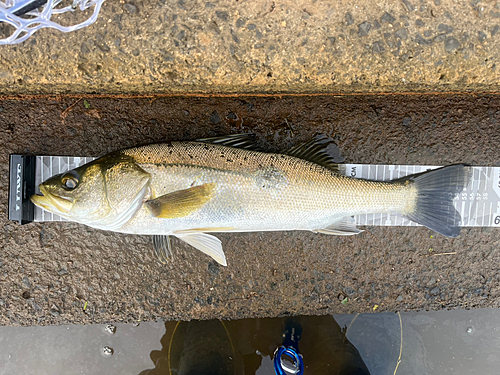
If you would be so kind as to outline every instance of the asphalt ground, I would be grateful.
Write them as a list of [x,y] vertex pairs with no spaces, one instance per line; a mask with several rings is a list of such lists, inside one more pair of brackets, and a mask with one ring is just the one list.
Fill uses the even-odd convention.
[[498,271],[500,232],[495,228],[464,228],[459,238],[449,239],[422,227],[369,227],[358,236],[340,237],[302,232],[220,234],[229,266],[222,267],[189,246],[174,240],[174,261],[164,266],[156,260],[150,238],[99,231],[74,223],[34,223],[22,226],[7,219],[8,159],[10,153],[45,155],[100,156],[113,150],[160,141],[182,140],[251,131],[265,150],[274,151],[287,149],[320,133],[334,137],[347,162],[382,164],[409,164],[442,165],[457,163],[500,167],[500,97],[496,95],[437,95],[256,96],[194,97],[157,96],[145,97],[45,97],[5,98],[0,101],[0,166],[1,170],[0,221],[0,319],[1,325],[41,325],[75,323],[130,322],[144,320],[229,319],[294,315],[319,315],[344,313],[498,307],[500,292]]

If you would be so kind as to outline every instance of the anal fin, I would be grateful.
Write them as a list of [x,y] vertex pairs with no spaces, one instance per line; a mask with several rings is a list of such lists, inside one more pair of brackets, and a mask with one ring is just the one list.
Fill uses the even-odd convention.
[[332,235],[356,235],[364,231],[359,229],[355,225],[353,217],[349,216],[339,219],[341,220],[336,221],[327,227],[326,228],[314,230],[315,232]]
[[208,255],[220,264],[224,266],[227,266],[225,255],[222,248],[221,241],[217,237],[204,233],[191,233],[187,234],[175,234],[176,237],[180,239],[204,253]]

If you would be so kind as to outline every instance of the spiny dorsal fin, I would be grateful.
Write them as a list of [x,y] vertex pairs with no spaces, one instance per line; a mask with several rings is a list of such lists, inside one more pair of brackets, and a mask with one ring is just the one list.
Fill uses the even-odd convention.
[[340,151],[332,139],[327,137],[324,135],[317,135],[312,140],[294,147],[282,153],[291,156],[314,162],[339,173],[338,163],[343,161],[344,159],[341,155]]
[[175,191],[144,203],[149,209],[153,216],[166,219],[182,217],[186,216],[199,209],[211,199],[216,187],[216,183],[209,183],[197,186],[196,186],[183,190]]
[[249,150],[256,151],[262,151],[259,145],[255,144],[255,134],[250,134],[245,133],[241,134],[235,134],[223,136],[207,138],[197,139],[196,141],[205,143],[209,143],[232,147]]

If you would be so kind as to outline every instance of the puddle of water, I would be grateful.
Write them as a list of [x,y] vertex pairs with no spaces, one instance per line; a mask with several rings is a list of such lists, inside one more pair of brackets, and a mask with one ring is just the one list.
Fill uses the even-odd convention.
[[338,374],[353,374],[356,368],[358,375],[369,374],[357,351],[345,338],[340,327],[332,316],[301,316],[292,318],[249,319],[223,322],[217,321],[166,322],[166,332],[162,340],[162,350],[154,352],[151,356],[156,364],[155,370],[145,371],[140,375],[179,374],[198,374],[199,369],[203,369],[205,373],[221,375],[246,374],[274,374],[272,359],[275,351],[284,341],[283,334],[288,321],[301,324],[302,332],[299,344],[299,349],[304,358],[305,374],[322,374],[338,368],[345,369]]
[[[286,318],[250,319],[226,322],[213,321],[197,322],[180,322],[77,326],[26,327],[0,327],[0,375],[15,374],[119,374],[148,375],[173,374],[206,374],[208,369],[213,368],[213,374],[274,374],[272,359],[274,351],[284,341],[282,336]],[[298,346],[304,357],[305,374],[339,374],[350,373],[345,367],[354,363],[363,373],[378,374],[393,374],[401,352],[401,361],[397,370],[397,375],[416,374],[492,374],[497,372],[500,362],[500,335],[497,328],[500,322],[500,309],[481,309],[401,314],[401,326],[398,314],[388,313],[296,318],[302,326],[303,332]],[[401,347],[401,329],[403,333],[402,352]],[[345,339],[341,331],[346,331]]]

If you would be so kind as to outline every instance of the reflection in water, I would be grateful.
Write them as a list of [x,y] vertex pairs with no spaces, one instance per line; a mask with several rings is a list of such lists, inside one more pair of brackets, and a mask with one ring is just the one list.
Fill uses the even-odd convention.
[[304,374],[369,375],[369,372],[358,351],[346,338],[345,333],[331,316],[299,316],[301,317],[287,318],[250,319],[232,321],[217,321],[166,322],[166,334],[161,339],[162,351],[153,351],[150,356],[156,368],[140,372],[140,375],[202,375],[223,375],[256,374],[266,360],[273,357],[274,351],[282,345],[285,326],[291,320],[302,327],[302,334],[299,344],[299,352],[303,355],[305,368]]

